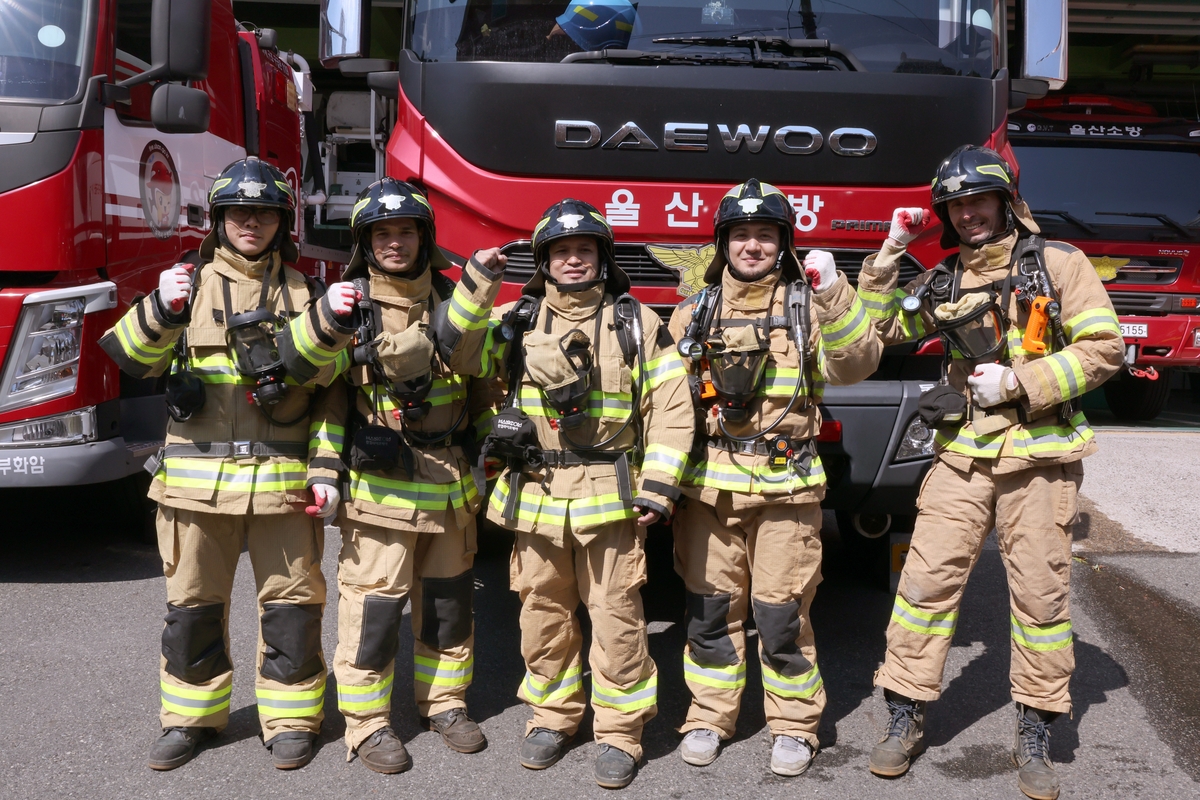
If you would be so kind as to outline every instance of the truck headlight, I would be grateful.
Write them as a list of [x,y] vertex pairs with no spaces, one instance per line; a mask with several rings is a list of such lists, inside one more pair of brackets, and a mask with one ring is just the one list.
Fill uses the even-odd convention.
[[0,386],[0,411],[33,404],[74,393],[77,384],[85,305],[85,298],[79,297],[40,303],[27,304],[24,308],[8,353]]
[[914,416],[905,431],[895,457],[895,461],[903,461],[932,456],[934,452],[934,432],[928,428],[919,416]]
[[13,446],[77,444],[96,440],[96,421],[95,406],[58,415],[0,425],[0,448]]

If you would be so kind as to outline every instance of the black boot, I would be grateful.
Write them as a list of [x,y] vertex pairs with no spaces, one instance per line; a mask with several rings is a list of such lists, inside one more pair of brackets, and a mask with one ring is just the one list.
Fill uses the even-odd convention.
[[266,745],[271,752],[274,766],[281,770],[288,770],[301,768],[310,762],[314,755],[313,743],[315,735],[308,732],[295,731],[277,734]]
[[520,761],[523,766],[530,769],[538,770],[550,767],[562,757],[565,745],[571,739],[568,735],[545,728],[536,727],[525,737],[520,750]]
[[1049,727],[1052,721],[1058,717],[1058,713],[1040,710],[1017,703],[1017,720],[1014,747],[1010,757],[1018,768],[1018,786],[1023,793],[1034,800],[1055,800],[1059,795],[1059,781],[1049,754]]
[[403,772],[411,768],[412,762],[406,748],[390,726],[386,726],[371,734],[356,750],[359,759],[368,769],[383,774],[395,774]]
[[594,768],[595,777],[598,785],[603,788],[616,789],[624,788],[630,784],[636,775],[637,765],[633,756],[620,749],[607,744],[601,743],[599,747],[599,753],[595,761]]
[[153,744],[148,761],[150,769],[162,771],[172,770],[191,760],[199,743],[215,735],[215,729],[207,727],[170,727],[165,729]]
[[909,768],[912,758],[924,751],[925,747],[923,728],[925,702],[911,699],[885,689],[885,701],[890,716],[883,736],[873,749],[869,759],[869,768],[872,773],[885,777],[896,777],[904,774]]

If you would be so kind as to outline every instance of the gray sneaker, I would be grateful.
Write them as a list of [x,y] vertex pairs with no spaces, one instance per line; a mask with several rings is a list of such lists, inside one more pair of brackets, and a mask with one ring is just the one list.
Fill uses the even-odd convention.
[[700,728],[689,731],[684,737],[678,749],[679,754],[684,762],[696,766],[706,766],[714,762],[718,756],[720,748],[720,738],[718,733],[709,729]]
[[811,764],[814,753],[812,748],[805,739],[784,735],[776,735],[774,739],[772,750],[771,769],[775,774],[783,776],[796,776],[805,772]]

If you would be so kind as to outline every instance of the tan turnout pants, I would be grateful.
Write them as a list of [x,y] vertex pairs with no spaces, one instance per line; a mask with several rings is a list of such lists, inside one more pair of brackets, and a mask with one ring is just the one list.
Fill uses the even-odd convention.
[[657,669],[649,655],[646,625],[639,589],[645,582],[644,530],[629,520],[605,525],[586,546],[579,545],[568,531],[562,547],[537,534],[518,532],[510,566],[510,584],[521,598],[521,650],[528,670],[517,695],[533,709],[533,718],[527,723],[526,734],[538,726],[571,735],[578,729],[586,708],[583,680],[581,627],[575,611],[582,600],[592,622],[592,641],[589,655],[595,740],[620,749],[640,760],[642,727],[657,714]]
[[160,669],[161,723],[163,727],[211,727],[221,731],[228,722],[233,671],[228,638],[229,605],[238,558],[246,543],[258,593],[260,623],[256,669],[256,692],[264,742],[283,732],[318,732],[323,718],[326,665],[321,647],[321,622],[327,587],[320,569],[324,543],[323,524],[302,513],[270,515],[227,515],[185,511],[159,505],[157,516],[158,542],[167,584],[168,612],[165,621]]
[[384,528],[339,517],[343,540],[338,571],[339,601],[338,643],[334,663],[339,707],[346,719],[346,743],[350,754],[375,731],[389,725],[396,653],[399,645],[399,630],[406,601],[411,601],[411,619],[414,641],[414,693],[419,712],[424,718],[466,705],[466,692],[473,676],[473,562],[476,549],[476,530],[473,516],[465,528],[457,525],[453,510],[419,513],[422,532],[410,529]]
[[924,481],[918,501],[919,513],[888,629],[886,661],[875,676],[875,684],[914,699],[929,701],[940,697],[944,666],[956,624],[964,588],[990,530],[995,527],[1009,583],[1011,647],[1010,680],[1013,700],[1045,711],[1070,711],[1069,680],[1074,668],[1073,641],[1069,609],[1071,546],[1070,528],[1075,515],[1083,464],[1077,462],[1036,467],[997,476],[986,462],[977,461],[966,474],[938,460]]
[[772,734],[802,738],[818,748],[817,730],[826,699],[818,666],[809,609],[821,579],[820,503],[760,505],[734,512],[728,491],[720,493],[716,508],[691,498],[685,500],[674,521],[676,570],[685,581],[687,610],[686,619],[688,641],[683,655],[685,679],[693,698],[681,732],[704,728],[716,731],[725,740],[733,735],[746,679],[744,620],[752,603],[758,632],[766,720]]

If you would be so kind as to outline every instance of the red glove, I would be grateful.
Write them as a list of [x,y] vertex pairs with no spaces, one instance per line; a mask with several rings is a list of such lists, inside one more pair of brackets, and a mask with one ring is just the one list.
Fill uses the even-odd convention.
[[888,238],[900,245],[906,245],[920,234],[929,223],[932,214],[927,209],[915,208],[896,208],[893,213]]
[[332,517],[336,512],[341,499],[339,490],[335,487],[325,484],[314,484],[311,489],[317,504],[306,507],[305,511],[309,516],[325,519]]

